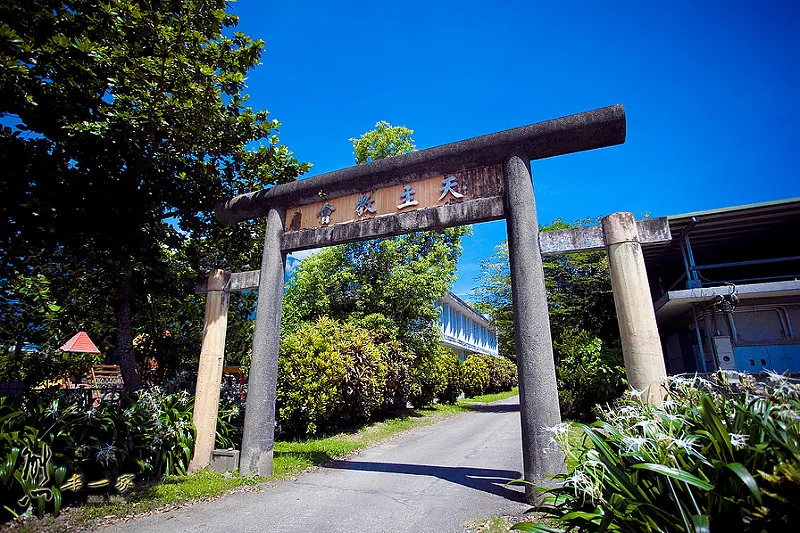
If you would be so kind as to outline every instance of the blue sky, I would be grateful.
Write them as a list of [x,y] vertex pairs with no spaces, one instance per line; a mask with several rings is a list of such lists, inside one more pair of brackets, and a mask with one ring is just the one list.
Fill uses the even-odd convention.
[[[625,211],[656,216],[800,196],[798,129],[799,122],[800,10],[793,2],[568,2],[272,2],[241,0],[232,7],[241,18],[239,30],[267,42],[262,66],[251,73],[248,83],[252,106],[267,109],[281,122],[280,136],[298,158],[315,164],[308,177],[354,164],[350,139],[370,130],[379,119],[411,127],[419,149],[618,103],[627,108],[628,138],[623,146],[532,162],[540,224],[559,217],[568,220]],[[474,286],[480,263],[506,235],[503,221],[476,225],[459,264],[460,276],[454,291],[463,296]]]

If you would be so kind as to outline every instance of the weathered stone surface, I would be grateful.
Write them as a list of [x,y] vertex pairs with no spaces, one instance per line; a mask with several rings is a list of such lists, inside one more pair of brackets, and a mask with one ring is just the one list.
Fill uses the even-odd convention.
[[274,445],[275,411],[281,314],[283,294],[286,254],[281,251],[280,246],[284,231],[285,209],[274,208],[269,211],[265,233],[253,343],[244,425],[240,467],[240,472],[243,476],[255,473],[263,477],[271,476]]
[[231,472],[236,470],[239,468],[240,456],[240,450],[228,450],[214,449],[211,454],[211,459],[210,470],[218,472]]
[[[258,288],[260,276],[260,271],[256,270],[233,273],[227,273],[226,281],[222,285],[222,290],[229,293],[247,290],[254,290]],[[208,278],[201,278],[196,281],[195,295],[206,294],[208,291]]]
[[193,456],[189,468],[192,472],[208,466],[214,445],[220,393],[220,384],[222,376],[229,301],[229,293],[223,290],[230,273],[219,269],[213,269],[207,279],[207,285],[210,289],[206,297],[205,319],[196,386],[193,420],[196,431]]
[[[504,179],[512,293],[519,387],[523,450],[524,478],[537,486],[550,486],[554,481],[549,477],[564,470],[563,455],[554,450],[551,441],[552,435],[545,429],[555,426],[561,422],[554,360],[542,261],[538,243],[538,226],[532,181],[528,163],[522,156],[511,156],[505,166]],[[529,487],[528,498],[531,503],[539,504],[544,496]]]
[[[539,239],[540,249],[543,256],[552,256],[587,251],[604,249],[606,245],[606,239],[601,226],[593,226],[589,227],[560,230],[540,233]],[[635,226],[637,234],[636,238],[643,246],[671,241],[671,234],[666,216],[635,221]],[[611,238],[621,242],[617,237]]]
[[271,206],[296,206],[319,201],[321,192],[332,198],[398,184],[408,183],[473,168],[503,163],[513,150],[528,161],[620,144],[625,141],[626,131],[625,111],[621,105],[608,107],[504,131],[381,160],[277,186],[270,189],[248,193],[222,202],[216,208],[217,218],[226,225],[264,216]]
[[361,221],[283,233],[282,248],[284,252],[289,252],[369,239],[379,237],[390,237],[418,231],[450,227],[467,224],[502,219],[504,214],[502,197],[494,197],[414,211],[402,212],[395,215],[370,218]]
[[666,377],[666,369],[645,267],[641,245],[632,213],[616,213],[606,217],[601,221],[606,238],[610,241],[607,248],[610,276],[618,320],[627,377],[630,386],[639,391],[644,391],[644,399],[660,405],[664,392],[663,387]]
[[[466,202],[483,198],[502,197],[502,165],[493,165],[452,173],[446,176],[441,175],[408,184],[383,187],[369,191],[362,190],[352,194],[333,198],[328,195],[324,199],[314,203],[288,207],[286,232],[357,222],[370,218],[385,216]],[[363,195],[367,195],[370,210],[359,213],[357,207],[362,199]],[[403,195],[412,190],[409,202],[404,204]],[[324,221],[321,214],[324,207],[327,215]],[[441,191],[447,181],[450,189]]]

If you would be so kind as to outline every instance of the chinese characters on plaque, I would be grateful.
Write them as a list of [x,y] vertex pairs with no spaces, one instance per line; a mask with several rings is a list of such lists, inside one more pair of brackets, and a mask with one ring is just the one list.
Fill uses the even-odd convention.
[[324,191],[320,191],[321,201],[300,205],[287,209],[286,232],[330,226],[423,209],[434,208],[490,197],[500,197],[502,193],[502,165],[482,167],[420,179],[409,183],[395,185],[328,198]]

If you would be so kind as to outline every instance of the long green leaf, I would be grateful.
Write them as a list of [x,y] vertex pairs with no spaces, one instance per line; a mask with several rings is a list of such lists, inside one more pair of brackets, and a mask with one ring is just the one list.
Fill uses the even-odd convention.
[[632,465],[632,468],[641,469],[652,471],[697,487],[704,490],[711,490],[715,487],[713,485],[683,470],[678,469],[655,463],[641,463]]
[[695,533],[710,533],[709,515],[693,515],[691,518]]
[[757,485],[756,481],[747,468],[739,462],[735,463],[731,463],[724,465],[729,469],[734,472],[747,487],[760,505],[762,501],[762,495]]

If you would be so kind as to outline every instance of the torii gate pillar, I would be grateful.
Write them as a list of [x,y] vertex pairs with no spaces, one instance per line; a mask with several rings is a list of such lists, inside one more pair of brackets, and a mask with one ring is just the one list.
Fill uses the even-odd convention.
[[666,371],[642,250],[639,233],[632,213],[620,212],[604,217],[601,223],[605,240],[612,288],[618,320],[624,360],[629,385],[639,391],[643,391],[643,400],[660,405],[665,391],[663,387],[666,380]]
[[[541,253],[539,247],[537,215],[529,160],[514,153],[504,164],[503,181],[505,191],[504,202],[507,224],[518,374],[521,422],[524,478],[538,487],[552,485],[550,476],[564,469],[564,456],[554,450],[551,441],[552,435],[544,429],[561,423],[556,376]],[[528,500],[538,504],[543,495],[528,490]]]
[[251,360],[239,471],[246,475],[255,472],[262,477],[272,476],[273,464],[275,417],[281,315],[284,285],[286,254],[281,247],[286,215],[286,208],[274,207],[268,211],[259,284]]
[[193,456],[188,469],[191,473],[209,465],[214,446],[220,395],[220,386],[223,370],[229,294],[225,289],[229,273],[220,269],[212,269],[208,276],[204,326],[196,387],[193,421],[196,429],[196,436]]

